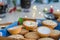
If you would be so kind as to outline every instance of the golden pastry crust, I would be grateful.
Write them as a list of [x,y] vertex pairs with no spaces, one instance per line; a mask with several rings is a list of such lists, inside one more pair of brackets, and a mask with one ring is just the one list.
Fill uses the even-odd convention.
[[35,39],[30,39],[26,38],[23,40],[37,40]]
[[17,40],[19,39],[11,38],[6,38],[6,40]]
[[56,20],[59,22],[60,22],[60,17]]
[[20,33],[23,26],[21,25],[19,25],[19,26],[7,29],[9,33],[15,35],[13,34],[17,34]]
[[41,37],[49,37],[50,33],[51,33],[51,29],[47,27],[43,26],[41,26],[37,28],[37,32],[40,36]]
[[52,13],[56,16],[54,17],[60,17],[60,10],[59,12],[56,12]]
[[0,40],[6,40],[6,38],[5,37],[1,37],[0,35]]
[[37,28],[31,31],[36,32],[37,32]]
[[8,38],[20,39],[24,39],[24,36],[20,35],[10,35],[12,36],[8,36]]
[[40,38],[38,34],[35,32],[30,32],[24,35],[26,39],[27,38],[32,39],[36,39]]
[[38,39],[41,40],[55,40],[51,38],[40,38],[42,39]]
[[50,37],[57,39],[58,39],[60,35],[60,31],[58,30],[52,30],[51,35],[50,33]]
[[28,30],[35,30],[33,29],[37,28],[37,23],[34,21],[24,21],[23,24],[26,28]]
[[13,38],[1,37],[0,36],[0,40],[16,40],[18,39]]
[[57,23],[51,20],[44,20],[43,22],[42,20],[42,25],[50,28],[53,29],[57,26]]
[[24,29],[22,29],[20,33],[20,34],[24,35],[29,32],[28,30]]

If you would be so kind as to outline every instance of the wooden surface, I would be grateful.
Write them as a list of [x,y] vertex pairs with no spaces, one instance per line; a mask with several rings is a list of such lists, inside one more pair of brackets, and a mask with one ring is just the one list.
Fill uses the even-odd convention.
[[12,24],[13,23],[3,23],[5,24],[0,24],[0,26],[4,26]]
[[35,19],[25,18],[22,19],[25,21],[27,20],[36,21]]

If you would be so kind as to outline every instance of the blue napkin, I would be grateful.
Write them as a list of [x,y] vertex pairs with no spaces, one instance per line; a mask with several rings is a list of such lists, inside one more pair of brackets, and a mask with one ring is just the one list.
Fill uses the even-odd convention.
[[60,22],[58,22],[58,26],[54,29],[56,29],[60,31]]
[[13,23],[5,28],[6,29],[11,28],[18,25],[18,22],[17,21]]

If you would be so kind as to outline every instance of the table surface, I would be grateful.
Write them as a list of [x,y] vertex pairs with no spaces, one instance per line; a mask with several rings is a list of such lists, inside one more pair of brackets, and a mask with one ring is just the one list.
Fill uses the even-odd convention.
[[[10,13],[6,13],[6,17],[4,19],[3,17],[1,21],[0,19],[0,24],[11,22],[14,22],[18,20],[18,18],[21,18],[19,17],[24,18],[26,18],[24,17],[35,19],[39,19],[43,18],[44,20],[44,14],[43,10],[44,8],[48,8],[49,9],[52,4],[54,11],[57,11],[55,10],[60,9],[60,3],[48,4],[41,4],[37,3],[39,4],[33,4],[30,10],[30,12],[16,12]],[[34,6],[38,7],[37,8],[37,10],[34,10],[33,7]]]

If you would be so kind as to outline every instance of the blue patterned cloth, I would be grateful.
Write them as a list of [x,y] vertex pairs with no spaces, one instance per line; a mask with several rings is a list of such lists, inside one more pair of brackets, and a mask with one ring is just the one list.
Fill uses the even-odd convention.
[[60,22],[58,22],[58,26],[54,29],[60,30]]
[[7,31],[4,29],[0,30],[0,36],[5,36],[3,37],[7,36],[6,33],[7,35]]
[[7,30],[9,28],[11,28],[18,25],[18,22],[17,21],[13,23],[5,28]]
[[1,29],[0,32],[0,36],[1,36],[5,37],[10,35],[8,31],[6,30],[9,28],[11,28],[18,25],[18,22],[15,22],[13,23],[5,28],[6,29]]

